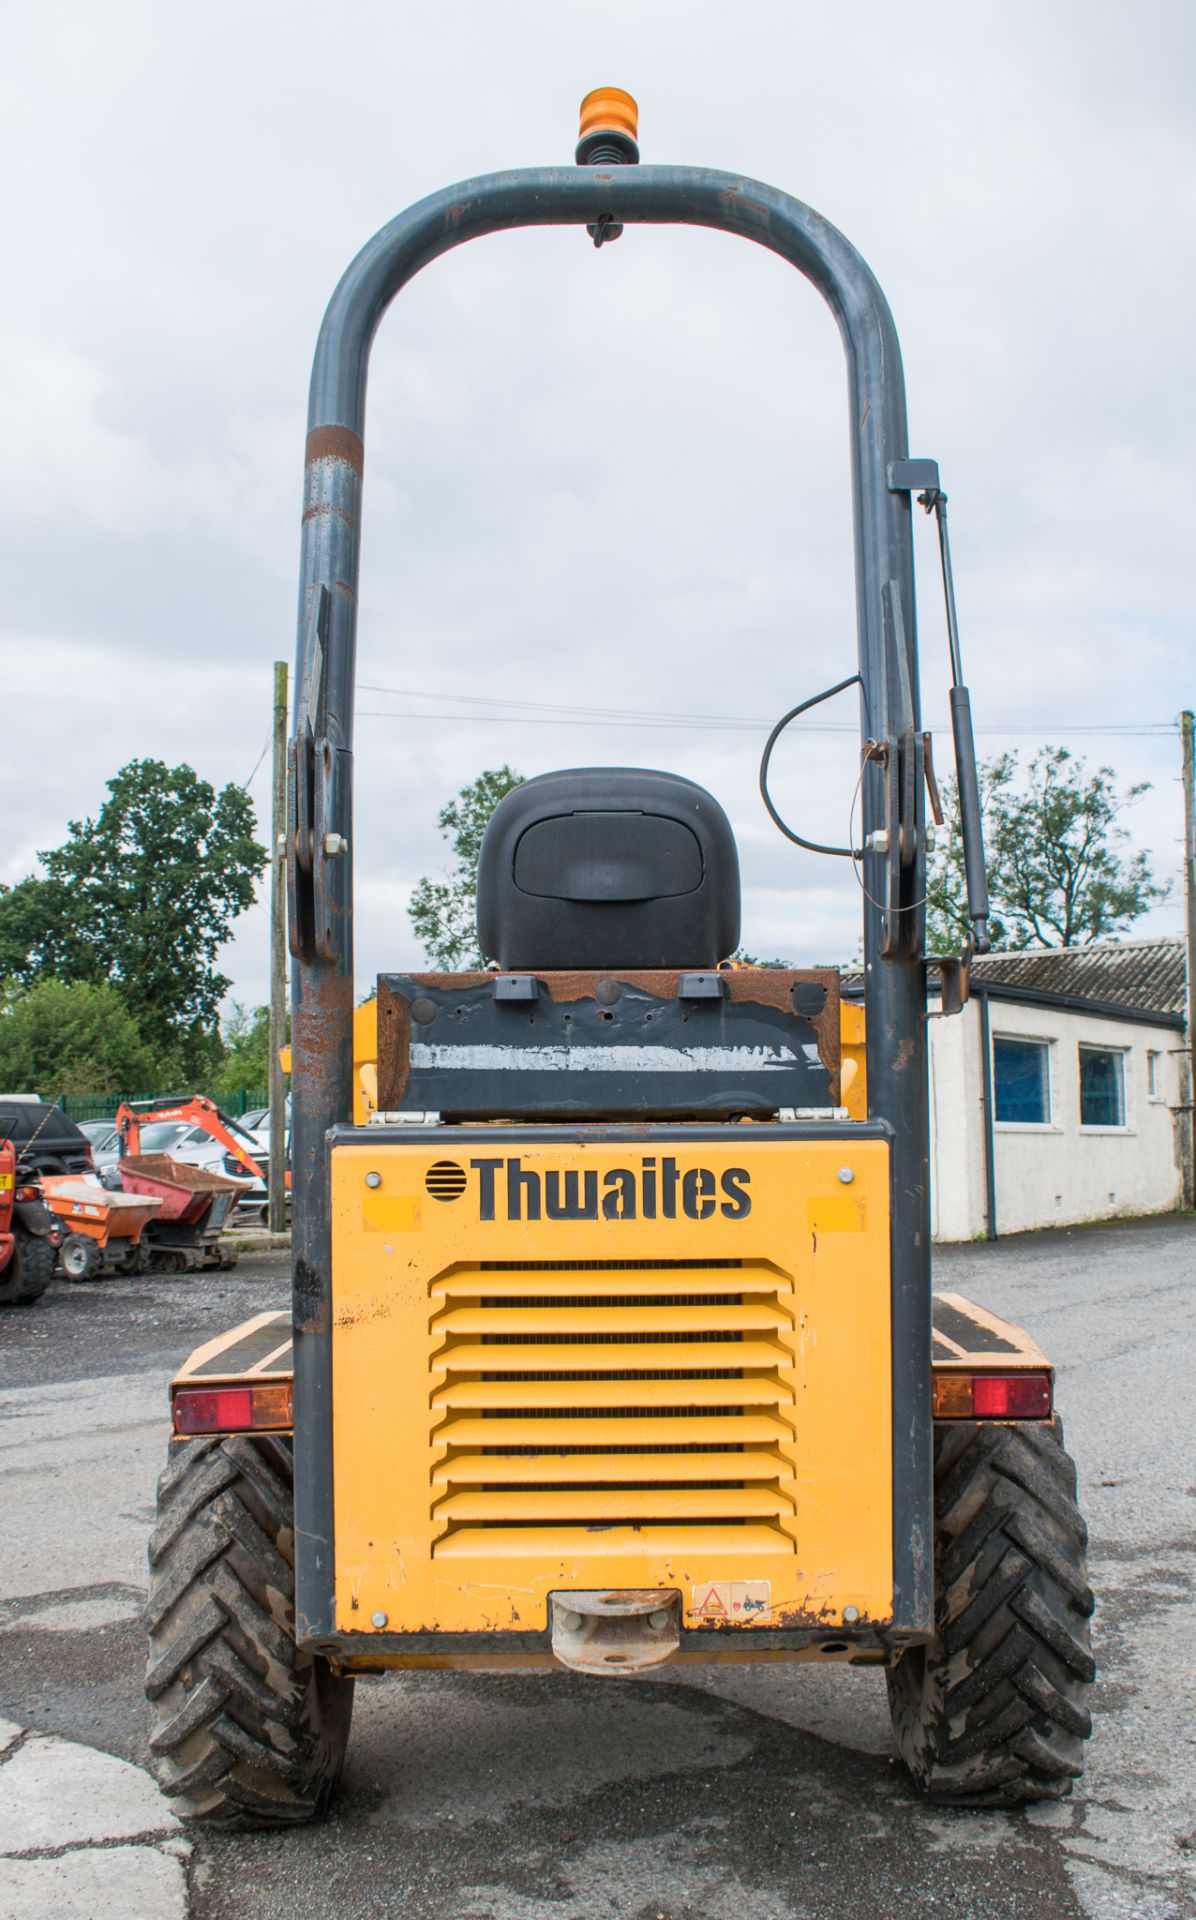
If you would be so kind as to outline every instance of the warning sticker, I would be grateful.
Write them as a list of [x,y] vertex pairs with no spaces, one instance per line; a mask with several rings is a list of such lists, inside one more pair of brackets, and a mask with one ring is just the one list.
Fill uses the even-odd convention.
[[694,1584],[692,1591],[692,1613],[705,1621],[738,1623],[766,1616],[770,1610],[771,1583],[767,1581],[720,1581]]

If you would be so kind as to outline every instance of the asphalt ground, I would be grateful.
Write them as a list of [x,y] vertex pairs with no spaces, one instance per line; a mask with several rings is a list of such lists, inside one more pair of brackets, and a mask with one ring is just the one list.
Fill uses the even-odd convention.
[[1099,1674],[1088,1772],[1073,1801],[1015,1814],[930,1812],[918,1803],[892,1751],[883,1679],[876,1671],[791,1665],[673,1668],[635,1682],[552,1674],[408,1675],[360,1683],[345,1781],[328,1822],[281,1836],[181,1836],[146,1781],[141,1629],[145,1544],[165,1441],[165,1383],[181,1356],[218,1329],[287,1299],[287,1255],[251,1256],[234,1273],[55,1285],[36,1306],[0,1315],[0,1434],[4,1479],[4,1549],[0,1559],[0,1917],[88,1916],[111,1905],[139,1920],[324,1920],[401,1915],[407,1920],[899,1920],[1192,1920],[1196,1913],[1196,1221],[1176,1218],[1030,1236],[936,1253],[936,1280],[1027,1326],[1058,1365],[1058,1391],[1090,1526]]

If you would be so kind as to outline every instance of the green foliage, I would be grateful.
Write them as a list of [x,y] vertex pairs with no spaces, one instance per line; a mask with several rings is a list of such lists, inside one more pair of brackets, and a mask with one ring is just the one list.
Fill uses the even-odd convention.
[[58,882],[33,875],[9,888],[0,885],[0,978],[24,987],[51,978],[79,982],[104,978],[89,943],[80,935],[68,889]]
[[253,804],[242,788],[231,784],[218,793],[186,763],[170,769],[160,760],[133,760],[108,782],[109,796],[96,819],[70,823],[65,844],[39,856],[46,872],[0,892],[0,973],[28,987],[52,978],[72,984],[110,983],[157,1056],[173,1058],[185,1077],[210,1072],[221,1056],[217,1012],[231,982],[216,967],[217,954],[239,914],[249,906],[267,854],[254,840]]
[[0,1087],[12,1091],[41,1091],[49,1096],[112,1095],[115,1101],[123,1093],[169,1079],[168,1064],[157,1057],[115,988],[106,982],[74,984],[48,978],[26,990],[10,992],[0,1010]]
[[[1117,935],[1169,892],[1155,881],[1147,852],[1125,858],[1121,846],[1130,837],[1118,818],[1150,785],[1142,782],[1119,793],[1113,768],[1101,767],[1091,773],[1064,748],[1047,746],[1033,756],[1023,778],[1017,753],[1003,754],[981,764],[979,772],[992,915],[989,925],[993,948],[1067,947]],[[957,950],[968,927],[962,839],[955,782],[948,778],[941,787],[946,825],[939,830],[927,891],[927,951],[942,954]]]
[[[223,1027],[224,1053],[217,1080],[217,1091],[237,1092],[252,1088],[265,1088],[269,1081],[270,1059],[270,1015],[268,1006],[249,1008],[234,1000]],[[287,1039],[291,1038],[288,1018]]]
[[476,889],[478,860],[484,831],[498,802],[525,778],[506,765],[482,773],[439,813],[437,825],[450,842],[457,859],[444,880],[422,877],[415,888],[407,911],[417,937],[434,965],[450,971],[484,967],[487,958],[479,952],[476,929]]

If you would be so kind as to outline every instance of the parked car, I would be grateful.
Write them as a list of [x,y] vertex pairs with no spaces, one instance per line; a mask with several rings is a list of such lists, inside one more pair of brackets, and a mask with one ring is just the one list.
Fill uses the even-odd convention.
[[102,1153],[111,1151],[115,1149],[117,1138],[114,1122],[111,1118],[81,1121],[77,1123],[80,1130],[91,1143],[93,1155],[97,1157]]
[[[249,1110],[241,1116],[240,1124],[253,1138],[257,1144],[255,1155],[264,1168],[269,1159],[271,1134],[270,1107]],[[288,1168],[290,1164],[291,1125],[290,1099],[288,1095],[286,1106],[285,1158]]]
[[37,1098],[0,1096],[0,1137],[11,1140],[15,1148],[19,1174],[92,1172],[94,1163],[92,1145],[79,1126],[55,1105]]

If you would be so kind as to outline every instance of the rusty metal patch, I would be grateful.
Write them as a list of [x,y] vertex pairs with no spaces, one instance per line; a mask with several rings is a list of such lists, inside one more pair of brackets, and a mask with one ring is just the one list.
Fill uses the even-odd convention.
[[350,429],[338,426],[326,426],[312,430],[307,436],[305,452],[305,464],[309,466],[318,460],[337,459],[347,463],[360,478],[364,473],[364,448],[361,438]]

